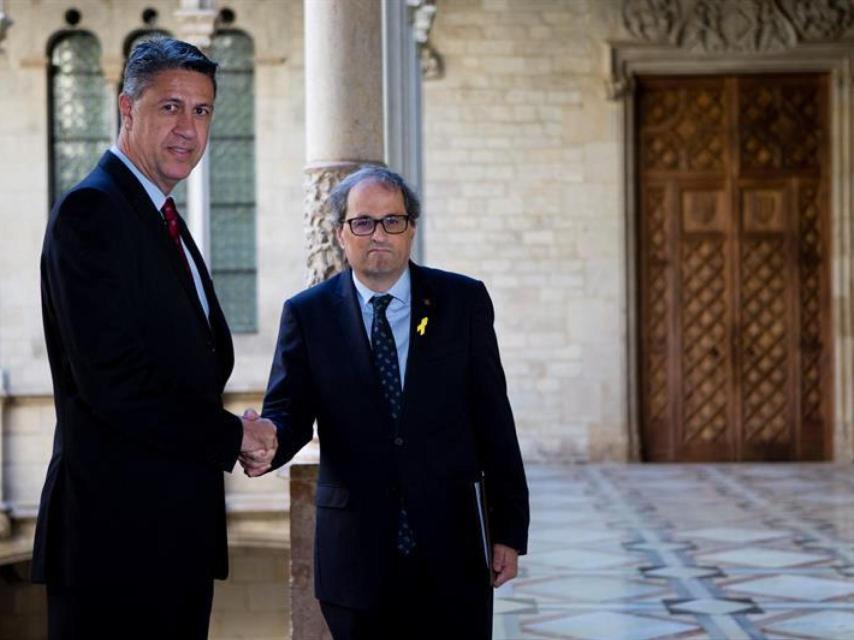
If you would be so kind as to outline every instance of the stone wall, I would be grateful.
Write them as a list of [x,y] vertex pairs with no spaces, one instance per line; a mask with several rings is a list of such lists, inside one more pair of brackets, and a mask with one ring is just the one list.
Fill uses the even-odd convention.
[[[263,549],[235,548],[230,550],[230,575],[227,581],[216,581],[209,636],[210,640],[286,640],[290,639],[289,624],[290,612],[287,573],[289,559],[287,551]],[[12,565],[0,566],[0,640],[43,640],[47,638],[46,595],[43,585],[33,585],[28,582],[30,562],[22,562]]]
[[30,562],[20,562],[12,565],[0,566],[0,640],[43,640],[47,638],[46,593],[44,586],[30,584],[28,580],[30,569]]
[[288,570],[289,556],[288,551],[261,549],[231,548],[230,553],[230,575],[227,581],[215,581],[215,592],[209,638],[213,640],[288,640],[290,636],[290,598],[288,590]]
[[426,262],[434,266],[463,272],[483,280],[493,296],[498,334],[523,450],[528,459],[624,459],[627,455],[627,398],[624,227],[619,195],[622,166],[618,148],[619,112],[605,96],[604,41],[619,35],[619,3],[615,0],[440,0],[430,41],[444,59],[445,76],[424,84],[426,211],[421,233],[425,233]]

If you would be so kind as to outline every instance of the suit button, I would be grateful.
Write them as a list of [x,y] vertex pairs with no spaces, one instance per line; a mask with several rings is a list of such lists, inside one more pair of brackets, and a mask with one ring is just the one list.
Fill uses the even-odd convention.
[[395,437],[394,442],[395,445],[401,447],[399,446],[403,446],[404,442],[403,438],[398,436],[399,437]]

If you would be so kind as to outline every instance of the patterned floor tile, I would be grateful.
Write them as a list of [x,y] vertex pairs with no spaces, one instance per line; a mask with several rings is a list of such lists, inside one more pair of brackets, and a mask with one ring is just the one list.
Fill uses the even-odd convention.
[[679,622],[615,612],[594,612],[578,615],[561,616],[550,620],[522,625],[526,630],[550,634],[545,637],[572,638],[582,640],[649,640],[692,630],[693,626]]
[[826,464],[638,465],[534,466],[528,470],[532,501],[530,553],[520,559],[520,577],[496,590],[494,640],[564,639],[583,640],[854,640],[854,477],[847,466]]
[[777,575],[728,585],[727,591],[747,593],[760,597],[769,597],[811,601],[815,602],[847,596],[854,593],[854,580],[845,581],[792,575]]
[[721,571],[717,567],[689,566],[684,566],[658,567],[642,568],[643,574],[647,577],[681,579],[693,579],[717,577],[721,575]]
[[553,567],[579,569],[598,569],[622,566],[629,564],[633,560],[631,556],[568,548],[563,550],[529,554],[528,562],[548,565]]
[[746,567],[777,568],[790,567],[820,562],[827,559],[827,556],[763,548],[754,546],[701,556],[702,561],[706,564],[722,563]]
[[730,615],[738,613],[761,613],[761,611],[751,599],[734,599],[702,598],[695,599],[664,600],[665,604],[671,613],[680,614],[688,613],[693,614],[713,615],[717,616],[724,615]]
[[812,613],[782,622],[769,625],[769,630],[773,632],[779,632],[795,634],[799,637],[818,640],[852,640],[854,636],[854,613],[845,611],[822,611]]
[[661,585],[653,585],[618,577],[584,576],[566,576],[552,579],[529,583],[522,587],[518,587],[516,593],[562,599],[567,601],[582,602],[602,602],[643,597],[656,593],[665,593]]
[[680,538],[698,538],[724,542],[747,543],[783,538],[792,535],[787,531],[769,529],[747,529],[723,527],[715,527],[690,531],[680,534]]

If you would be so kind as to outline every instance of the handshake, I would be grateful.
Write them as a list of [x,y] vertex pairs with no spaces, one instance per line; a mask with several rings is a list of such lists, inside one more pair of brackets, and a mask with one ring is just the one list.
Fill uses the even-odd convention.
[[246,475],[250,477],[257,477],[269,471],[277,449],[277,435],[275,426],[269,419],[261,418],[255,410],[247,409],[242,416],[243,430],[243,436],[239,461]]

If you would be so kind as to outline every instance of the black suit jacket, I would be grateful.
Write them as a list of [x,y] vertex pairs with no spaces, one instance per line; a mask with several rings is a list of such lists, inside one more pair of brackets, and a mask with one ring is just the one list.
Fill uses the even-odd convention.
[[242,433],[241,420],[223,409],[221,395],[233,365],[233,349],[229,331],[201,256],[182,222],[182,235],[200,272],[210,307],[210,323],[205,317],[192,282],[156,210],[140,183],[119,159],[107,151],[91,174],[62,198],[51,211],[44,242],[41,265],[43,320],[54,390],[57,419],[53,451],[41,499],[33,556],[33,580],[61,584],[113,584],[125,581],[140,583],[227,576],[227,557],[223,470],[231,470],[239,452]]
[[[401,421],[393,425],[373,369],[369,345],[350,269],[285,302],[278,343],[262,414],[277,424],[279,445],[274,467],[283,464],[311,439],[313,423],[316,419],[320,443],[315,559],[315,586],[318,599],[354,608],[370,608],[382,603],[393,561],[396,522],[401,498],[406,504],[419,551],[449,591],[483,588],[488,575],[481,547],[472,484],[485,472],[489,491],[493,542],[502,543],[525,553],[529,518],[527,486],[494,331],[492,303],[483,284],[467,277],[411,265],[412,296],[410,339]],[[423,336],[415,329],[427,318]]]

